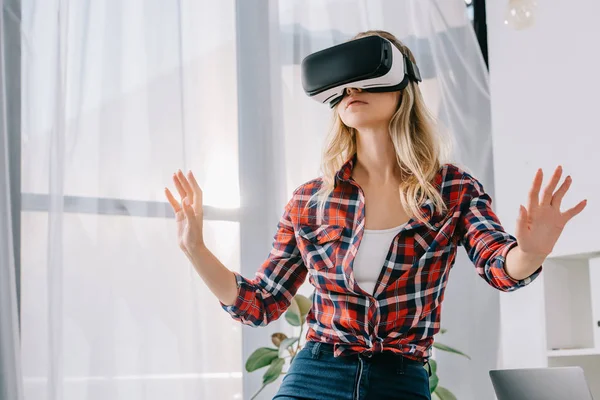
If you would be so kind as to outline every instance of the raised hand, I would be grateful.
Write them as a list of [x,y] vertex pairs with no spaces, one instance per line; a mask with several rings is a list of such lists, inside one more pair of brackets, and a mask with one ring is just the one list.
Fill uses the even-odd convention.
[[165,194],[175,213],[178,230],[178,242],[180,247],[189,258],[194,249],[204,246],[203,227],[203,198],[202,191],[191,171],[189,171],[186,177],[180,169],[173,176],[173,181],[182,201],[178,202],[168,188],[165,188]]
[[543,171],[538,169],[529,192],[527,209],[521,205],[515,233],[519,247],[525,253],[542,257],[546,257],[551,253],[567,222],[580,213],[586,206],[588,200],[583,200],[573,207],[563,212],[560,209],[562,200],[571,185],[572,180],[569,175],[555,192],[562,174],[562,167],[558,165],[549,183],[539,195],[543,179]]

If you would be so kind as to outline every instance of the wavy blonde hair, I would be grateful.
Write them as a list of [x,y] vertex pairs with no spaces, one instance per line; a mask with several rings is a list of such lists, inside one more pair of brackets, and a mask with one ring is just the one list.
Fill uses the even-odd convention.
[[[428,198],[433,202],[434,212],[443,213],[448,210],[440,193],[432,183],[442,164],[442,160],[449,152],[449,146],[438,133],[436,121],[427,108],[418,85],[411,80],[406,88],[402,90],[398,107],[389,124],[389,132],[396,154],[396,159],[402,175],[402,180],[398,188],[400,198],[405,209],[418,219],[424,221],[420,208]],[[317,204],[317,215],[323,216],[326,201],[334,189],[335,175],[345,162],[356,154],[357,150],[355,129],[345,125],[341,119],[336,106],[333,110],[333,118],[330,131],[325,141],[321,158],[322,185],[317,192],[312,195],[307,204]],[[416,64],[415,59],[411,51],[389,32],[377,30],[370,30],[356,35],[352,40],[377,35],[389,40],[406,56]]]

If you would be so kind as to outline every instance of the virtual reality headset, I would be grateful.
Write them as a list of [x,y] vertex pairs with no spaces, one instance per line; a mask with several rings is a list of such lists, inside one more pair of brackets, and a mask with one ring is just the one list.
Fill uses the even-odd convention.
[[301,64],[302,85],[305,92],[308,96],[322,103],[329,103],[332,108],[342,100],[348,87],[359,88],[366,91],[375,92],[388,92],[401,90],[405,88],[411,80],[418,83],[422,80],[418,67],[394,45],[388,40],[379,36],[369,36],[343,43],[311,54],[304,58]]

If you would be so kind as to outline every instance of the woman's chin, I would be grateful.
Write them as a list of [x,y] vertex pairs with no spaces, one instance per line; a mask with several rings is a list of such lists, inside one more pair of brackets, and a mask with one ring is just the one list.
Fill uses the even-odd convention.
[[382,125],[380,122],[367,119],[356,118],[351,120],[350,119],[349,123],[346,123],[347,126],[355,129],[359,131],[365,131],[372,130]]

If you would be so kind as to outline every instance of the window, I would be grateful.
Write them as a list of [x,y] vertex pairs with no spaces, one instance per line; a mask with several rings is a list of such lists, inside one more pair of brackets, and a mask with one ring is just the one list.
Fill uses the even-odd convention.
[[[207,193],[204,230],[210,249],[231,269],[240,270],[240,245],[237,134],[235,21],[234,2],[133,2],[111,3],[80,1],[60,9],[61,32],[54,18],[35,18],[40,15],[56,15],[55,3],[23,0],[23,26],[28,39],[23,52],[21,283],[23,371],[27,399],[46,399],[49,382],[58,382],[62,399],[241,399],[242,387],[241,326],[224,313],[177,245],[175,223],[162,191],[166,185],[173,189],[171,175],[177,168],[192,169]],[[62,86],[55,81],[60,72]]]

